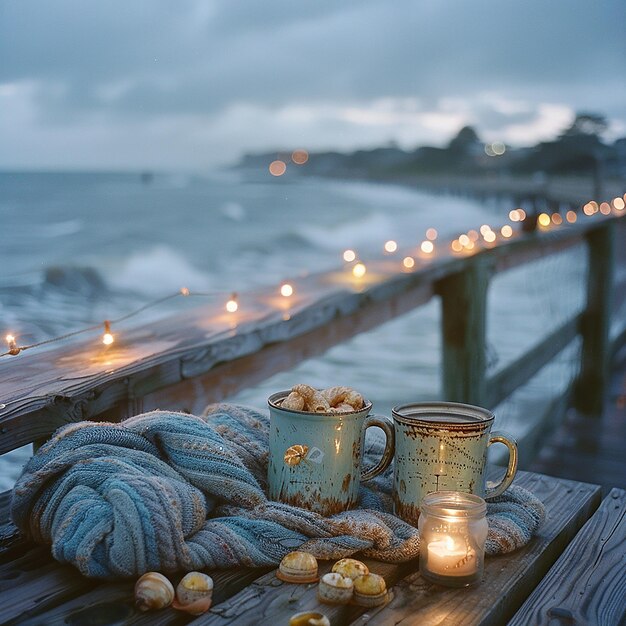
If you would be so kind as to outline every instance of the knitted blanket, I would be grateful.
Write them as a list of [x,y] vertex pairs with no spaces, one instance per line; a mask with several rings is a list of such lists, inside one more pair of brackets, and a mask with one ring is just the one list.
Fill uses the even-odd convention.
[[[106,578],[136,576],[150,570],[166,572],[240,566],[276,566],[287,552],[303,548],[320,558],[337,559],[358,553],[384,561],[399,562],[418,557],[419,541],[417,529],[391,514],[391,471],[361,487],[359,508],[328,517],[269,500],[266,495],[269,421],[267,415],[246,407],[222,404],[209,407],[204,417],[158,411],[132,417],[119,424],[84,422],[64,426],[29,460],[13,490],[11,513],[16,526],[38,542],[50,545],[55,559],[73,564],[86,576]],[[488,505],[489,536],[486,551],[491,554],[509,552],[527,543],[543,519],[543,504],[527,490],[512,486],[505,494]],[[367,452],[378,459],[381,443],[373,440]]]

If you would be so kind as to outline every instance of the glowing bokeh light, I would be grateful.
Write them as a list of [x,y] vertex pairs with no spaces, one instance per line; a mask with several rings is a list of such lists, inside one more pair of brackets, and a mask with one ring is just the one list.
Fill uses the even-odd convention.
[[602,202],[600,205],[599,209],[600,213],[604,215],[608,215],[611,213],[611,209],[610,205],[606,202]]
[[510,238],[511,237],[513,233],[513,228],[509,225],[504,225],[501,229],[501,235],[506,238]]
[[566,220],[570,223],[575,223],[577,220],[577,216],[575,212],[576,211],[570,210],[566,212]]
[[388,253],[392,253],[396,251],[398,248],[398,246],[396,242],[392,240],[390,240],[384,243],[384,250]]
[[514,222],[517,222],[521,219],[517,209],[514,209],[509,212],[509,219]]
[[519,221],[523,221],[525,220],[527,215],[524,209],[520,208],[518,208],[517,211],[519,217]]
[[484,237],[486,233],[491,232],[491,230],[492,230],[490,226],[486,224],[482,224],[480,228],[480,234]]
[[114,342],[114,338],[112,334],[110,333],[104,333],[102,339],[102,343],[105,345],[110,345]]
[[467,232],[467,235],[471,241],[475,242],[477,242],[480,236],[477,230],[472,229]]
[[356,258],[356,254],[354,250],[348,249],[343,252],[343,258],[345,262],[351,262],[355,260]]
[[459,236],[458,240],[463,247],[467,247],[469,243],[471,243],[470,237],[465,234],[463,234]]
[[410,269],[414,267],[415,265],[415,261],[413,257],[408,256],[403,259],[402,263],[405,268]]
[[553,224],[557,225],[561,225],[563,221],[562,217],[559,213],[555,213],[551,216],[551,220]]
[[291,284],[287,283],[283,283],[280,288],[280,292],[282,296],[287,298],[293,295],[294,291],[294,290]]
[[490,230],[484,234],[484,240],[489,243],[491,243],[495,242],[496,238],[496,234],[492,231]]
[[184,296],[189,296],[190,294],[190,292],[188,288],[186,287],[182,287],[180,290],[180,294]]
[[436,240],[438,236],[438,231],[434,228],[428,228],[426,231],[426,238],[431,241],[432,241]]
[[588,203],[584,205],[583,209],[583,213],[587,216],[591,216],[595,213],[593,206],[590,204],[592,203]]
[[538,217],[537,221],[542,227],[546,227],[550,225],[551,221],[551,220],[550,216],[546,213],[541,213]]
[[431,254],[434,250],[434,246],[432,242],[427,240],[422,242],[420,248],[423,253],[427,254]]
[[365,275],[367,270],[365,265],[360,262],[355,264],[352,270],[353,275],[357,278],[361,278]]
[[456,239],[451,242],[451,249],[455,252],[461,252],[463,249],[463,244],[457,239]]
[[294,163],[298,165],[302,165],[306,163],[309,159],[309,155],[307,151],[303,149],[298,149],[293,151],[291,158]]
[[621,197],[617,197],[613,199],[613,205],[616,210],[621,211],[626,207],[626,203]]
[[269,166],[269,170],[270,174],[276,177],[282,176],[286,171],[287,166],[285,162],[281,160],[274,160]]
[[231,313],[235,313],[238,309],[239,308],[236,294],[232,294],[231,297],[226,303],[225,307],[227,312]]

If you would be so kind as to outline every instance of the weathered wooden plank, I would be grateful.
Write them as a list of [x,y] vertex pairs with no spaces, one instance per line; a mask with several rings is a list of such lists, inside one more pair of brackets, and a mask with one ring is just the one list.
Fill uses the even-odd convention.
[[582,315],[577,315],[564,323],[521,357],[498,372],[485,382],[485,406],[493,408],[505,399],[514,391],[526,382],[566,347],[578,335]]
[[611,353],[609,336],[611,323],[614,267],[615,227],[613,222],[608,222],[588,232],[586,236],[589,250],[589,264],[587,280],[587,300],[582,322],[583,343],[581,361],[581,369],[574,397],[574,403],[577,409],[586,414],[600,416],[604,402],[604,393],[608,381]]
[[393,588],[393,600],[386,607],[370,610],[353,623],[360,624],[408,626],[426,624],[463,624],[463,626],[504,624],[511,617],[597,507],[600,501],[600,490],[597,486],[559,480],[535,474],[525,474],[519,484],[529,487],[545,503],[547,514],[546,519],[537,536],[525,548],[508,555],[485,559],[485,574],[481,585],[471,589],[451,589],[427,583],[416,571]]
[[[531,489],[546,503],[547,518],[538,536],[525,548],[511,555],[488,559],[485,583],[470,595],[466,591],[438,589],[431,585],[424,585],[424,591],[418,595],[420,601],[415,608],[432,619],[440,607],[440,600],[465,616],[465,610],[482,615],[491,614],[492,597],[500,597],[496,610],[505,611],[511,616],[532,588],[599,504],[599,487],[520,472],[516,482]],[[316,585],[291,585],[279,582],[273,573],[269,573],[229,600],[213,607],[209,613],[198,620],[197,624],[218,625],[235,624],[239,626],[287,623],[289,616],[299,611],[314,609],[324,612],[333,624],[345,624],[367,613],[368,618],[374,618],[380,611],[358,607],[332,607],[319,604],[316,598]],[[389,586],[416,569],[416,563],[397,565],[368,561],[373,571],[383,575]],[[404,602],[411,602],[412,591],[407,591],[401,602],[402,615],[406,617],[413,608],[412,604],[404,609]],[[378,623],[393,623],[394,612],[387,617],[381,617]],[[388,607],[398,607],[395,598]],[[452,617],[450,623],[465,623]],[[325,563],[321,571],[326,571],[330,564]],[[394,589],[394,593],[405,583],[400,583]],[[414,575],[410,574],[411,584],[415,583]],[[445,614],[454,614],[450,607]]]
[[626,491],[613,489],[592,517],[588,521],[509,623],[510,626],[545,625],[556,623],[581,624],[622,624],[626,619]]
[[487,296],[491,267],[486,257],[476,257],[469,262],[465,270],[447,277],[438,283],[437,290],[441,298],[442,323],[442,381],[443,395],[447,400],[483,406],[485,401],[486,343],[486,318]]

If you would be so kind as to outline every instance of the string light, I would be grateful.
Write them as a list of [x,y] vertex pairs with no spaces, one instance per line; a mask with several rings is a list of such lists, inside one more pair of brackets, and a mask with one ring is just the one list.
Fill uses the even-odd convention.
[[550,216],[546,213],[542,213],[538,216],[537,220],[539,224],[543,227],[547,227],[549,226],[551,221]]
[[8,354],[14,356],[18,355],[20,353],[21,349],[17,344],[14,336],[10,334],[6,334],[6,341],[8,345]]
[[517,222],[522,221],[517,209],[514,209],[509,212],[509,217],[510,221],[515,222]]
[[384,250],[388,253],[393,253],[397,251],[398,247],[397,242],[393,240],[390,240],[384,243]]
[[472,229],[467,232],[467,236],[470,240],[474,242],[478,241],[478,240],[480,236],[477,230]]
[[283,297],[287,298],[293,295],[294,291],[294,290],[291,284],[287,283],[283,283],[280,288],[280,292]]
[[[463,245],[460,241],[459,239],[456,239],[451,242],[451,249],[455,252],[461,252],[463,249]],[[468,241],[469,243],[469,238]]]
[[421,243],[421,244],[420,248],[423,253],[427,254],[431,254],[434,250],[434,246],[432,242],[427,240],[426,240]]
[[363,263],[359,262],[354,265],[354,266],[352,270],[353,275],[357,278],[361,278],[365,275],[367,270],[365,265]]
[[180,294],[183,296],[189,296],[190,294],[190,292],[188,288],[186,287],[182,287],[180,290]]
[[604,215],[608,215],[611,213],[611,209],[610,205],[606,202],[602,202],[600,205],[599,209],[600,213]]
[[471,243],[470,237],[466,234],[463,234],[459,236],[458,240],[461,245],[461,246],[466,247]]
[[112,344],[114,341],[114,337],[111,332],[111,328],[110,321],[106,320],[104,322],[104,333],[102,337],[102,343],[107,346]]
[[436,229],[431,227],[426,230],[426,238],[431,241],[435,241],[438,237],[438,233]]
[[226,303],[225,307],[227,312],[231,313],[235,313],[238,309],[239,307],[238,302],[238,298],[236,293],[232,293],[229,299]]
[[415,265],[415,261],[413,257],[409,256],[408,256],[403,259],[402,263],[403,265],[406,269],[410,269],[414,267]]
[[489,230],[483,235],[484,239],[487,243],[492,243],[496,241],[496,234],[491,230]]
[[626,206],[625,200],[620,197],[615,197],[612,202],[614,207],[617,211],[623,211]]
[[491,228],[489,225],[485,224],[480,227],[480,233],[483,237],[487,234],[485,233],[491,232]]
[[566,214],[566,220],[570,223],[575,223],[577,220],[577,215],[575,211],[571,210],[568,210]]
[[352,262],[356,259],[356,255],[355,251],[351,249],[348,249],[343,252],[343,260],[348,263]]
[[554,213],[551,218],[552,223],[556,225],[561,225],[563,221],[562,216],[558,213]]
[[504,225],[501,229],[501,235],[506,238],[510,238],[511,237],[513,233],[513,228],[509,225]]

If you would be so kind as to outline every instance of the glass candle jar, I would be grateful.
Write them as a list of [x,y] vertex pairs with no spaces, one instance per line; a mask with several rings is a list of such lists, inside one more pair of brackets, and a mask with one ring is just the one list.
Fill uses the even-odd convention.
[[488,528],[486,517],[486,502],[478,496],[456,491],[441,491],[428,494],[422,500],[418,525],[420,536],[420,572],[425,579],[443,585],[457,587],[464,587],[480,582],[483,573],[485,544]]

